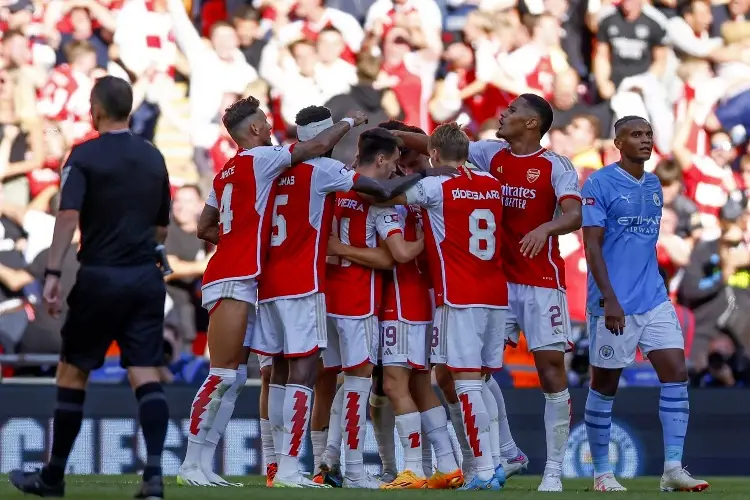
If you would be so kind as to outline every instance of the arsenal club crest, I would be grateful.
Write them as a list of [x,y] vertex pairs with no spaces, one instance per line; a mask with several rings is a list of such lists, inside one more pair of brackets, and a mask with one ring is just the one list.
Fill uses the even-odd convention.
[[526,177],[528,181],[528,182],[532,183],[536,181],[540,176],[540,171],[537,169],[528,169],[527,172]]

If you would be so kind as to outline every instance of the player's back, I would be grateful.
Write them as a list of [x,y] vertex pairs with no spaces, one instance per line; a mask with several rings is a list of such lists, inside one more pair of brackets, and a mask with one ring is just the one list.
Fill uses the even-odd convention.
[[215,176],[207,204],[216,207],[219,212],[219,241],[216,252],[209,262],[203,280],[203,287],[225,280],[242,280],[256,277],[261,271],[261,264],[264,259],[263,252],[267,251],[270,235],[271,205],[268,200],[274,196],[274,182],[279,173],[288,165],[291,155],[289,148],[261,146],[248,150],[240,150]]
[[[488,173],[462,170],[459,176],[435,178],[439,184],[441,203],[434,203],[427,207],[422,203],[426,217],[425,234],[430,270],[435,291],[436,305],[447,304],[456,307],[507,307],[507,290],[505,286],[498,287],[498,283],[505,283],[501,262],[501,246],[499,230],[503,216],[503,207],[500,183]],[[433,190],[436,186],[431,186],[426,189]],[[435,184],[427,178],[428,184]],[[427,195],[431,198],[439,194]]]
[[335,198],[334,191],[344,191],[351,188],[353,173],[338,174],[345,165],[329,158],[316,158],[293,166],[277,179],[272,210],[272,231],[264,271],[270,278],[260,281],[259,300],[286,297],[300,297],[317,292],[325,292],[325,283],[327,243],[331,228]]

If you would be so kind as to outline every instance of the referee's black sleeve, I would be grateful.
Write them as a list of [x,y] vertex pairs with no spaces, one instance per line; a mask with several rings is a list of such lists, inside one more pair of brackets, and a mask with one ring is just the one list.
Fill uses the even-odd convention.
[[170,222],[171,196],[171,192],[168,174],[165,165],[164,170],[165,174],[164,175],[162,191],[162,198],[156,222],[156,226],[167,227]]
[[84,199],[86,192],[87,182],[83,164],[79,158],[78,149],[74,147],[62,171],[60,205],[58,210],[73,210],[80,211],[83,205]]

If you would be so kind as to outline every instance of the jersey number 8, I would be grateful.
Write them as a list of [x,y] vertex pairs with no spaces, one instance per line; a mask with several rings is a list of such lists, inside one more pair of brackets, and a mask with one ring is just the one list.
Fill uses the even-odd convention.
[[469,230],[470,234],[469,243],[469,252],[481,260],[488,261],[492,259],[495,253],[496,245],[495,233],[496,227],[496,223],[494,215],[489,209],[474,209],[469,217]]

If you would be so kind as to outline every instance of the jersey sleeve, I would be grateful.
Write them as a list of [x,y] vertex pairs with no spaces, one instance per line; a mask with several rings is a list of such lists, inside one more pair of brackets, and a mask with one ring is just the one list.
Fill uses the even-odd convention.
[[581,199],[581,195],[579,187],[579,181],[577,171],[569,159],[563,156],[556,156],[552,157],[552,181],[558,203],[567,198]]
[[59,210],[73,210],[80,211],[83,205],[87,184],[87,180],[80,159],[81,154],[79,148],[74,148],[71,152],[65,165],[62,170],[61,181],[61,190]]
[[384,240],[394,234],[403,232],[403,225],[402,218],[394,207],[369,207],[374,220],[375,228],[380,238]]
[[468,161],[479,169],[486,172],[490,172],[492,160],[497,153],[507,147],[507,143],[505,141],[483,140],[485,141],[470,142],[469,147],[469,154]]
[[439,205],[442,201],[442,181],[437,177],[426,177],[407,190],[405,194],[407,199],[407,203],[427,208],[433,208]]
[[206,205],[218,209],[219,205],[214,188],[212,187],[205,202]]
[[319,158],[308,163],[313,163],[314,168],[313,173],[313,182],[316,190],[319,194],[324,195],[333,192],[346,192],[352,189],[356,173],[341,162],[328,158]]
[[246,152],[240,153],[240,156],[251,155],[253,158],[253,168],[257,177],[272,180],[276,179],[283,171],[291,165],[293,144],[288,146],[263,146],[254,148]]
[[582,211],[583,227],[605,227],[607,218],[606,211],[606,201],[601,191],[601,187],[597,179],[590,177],[585,183],[582,190]]

